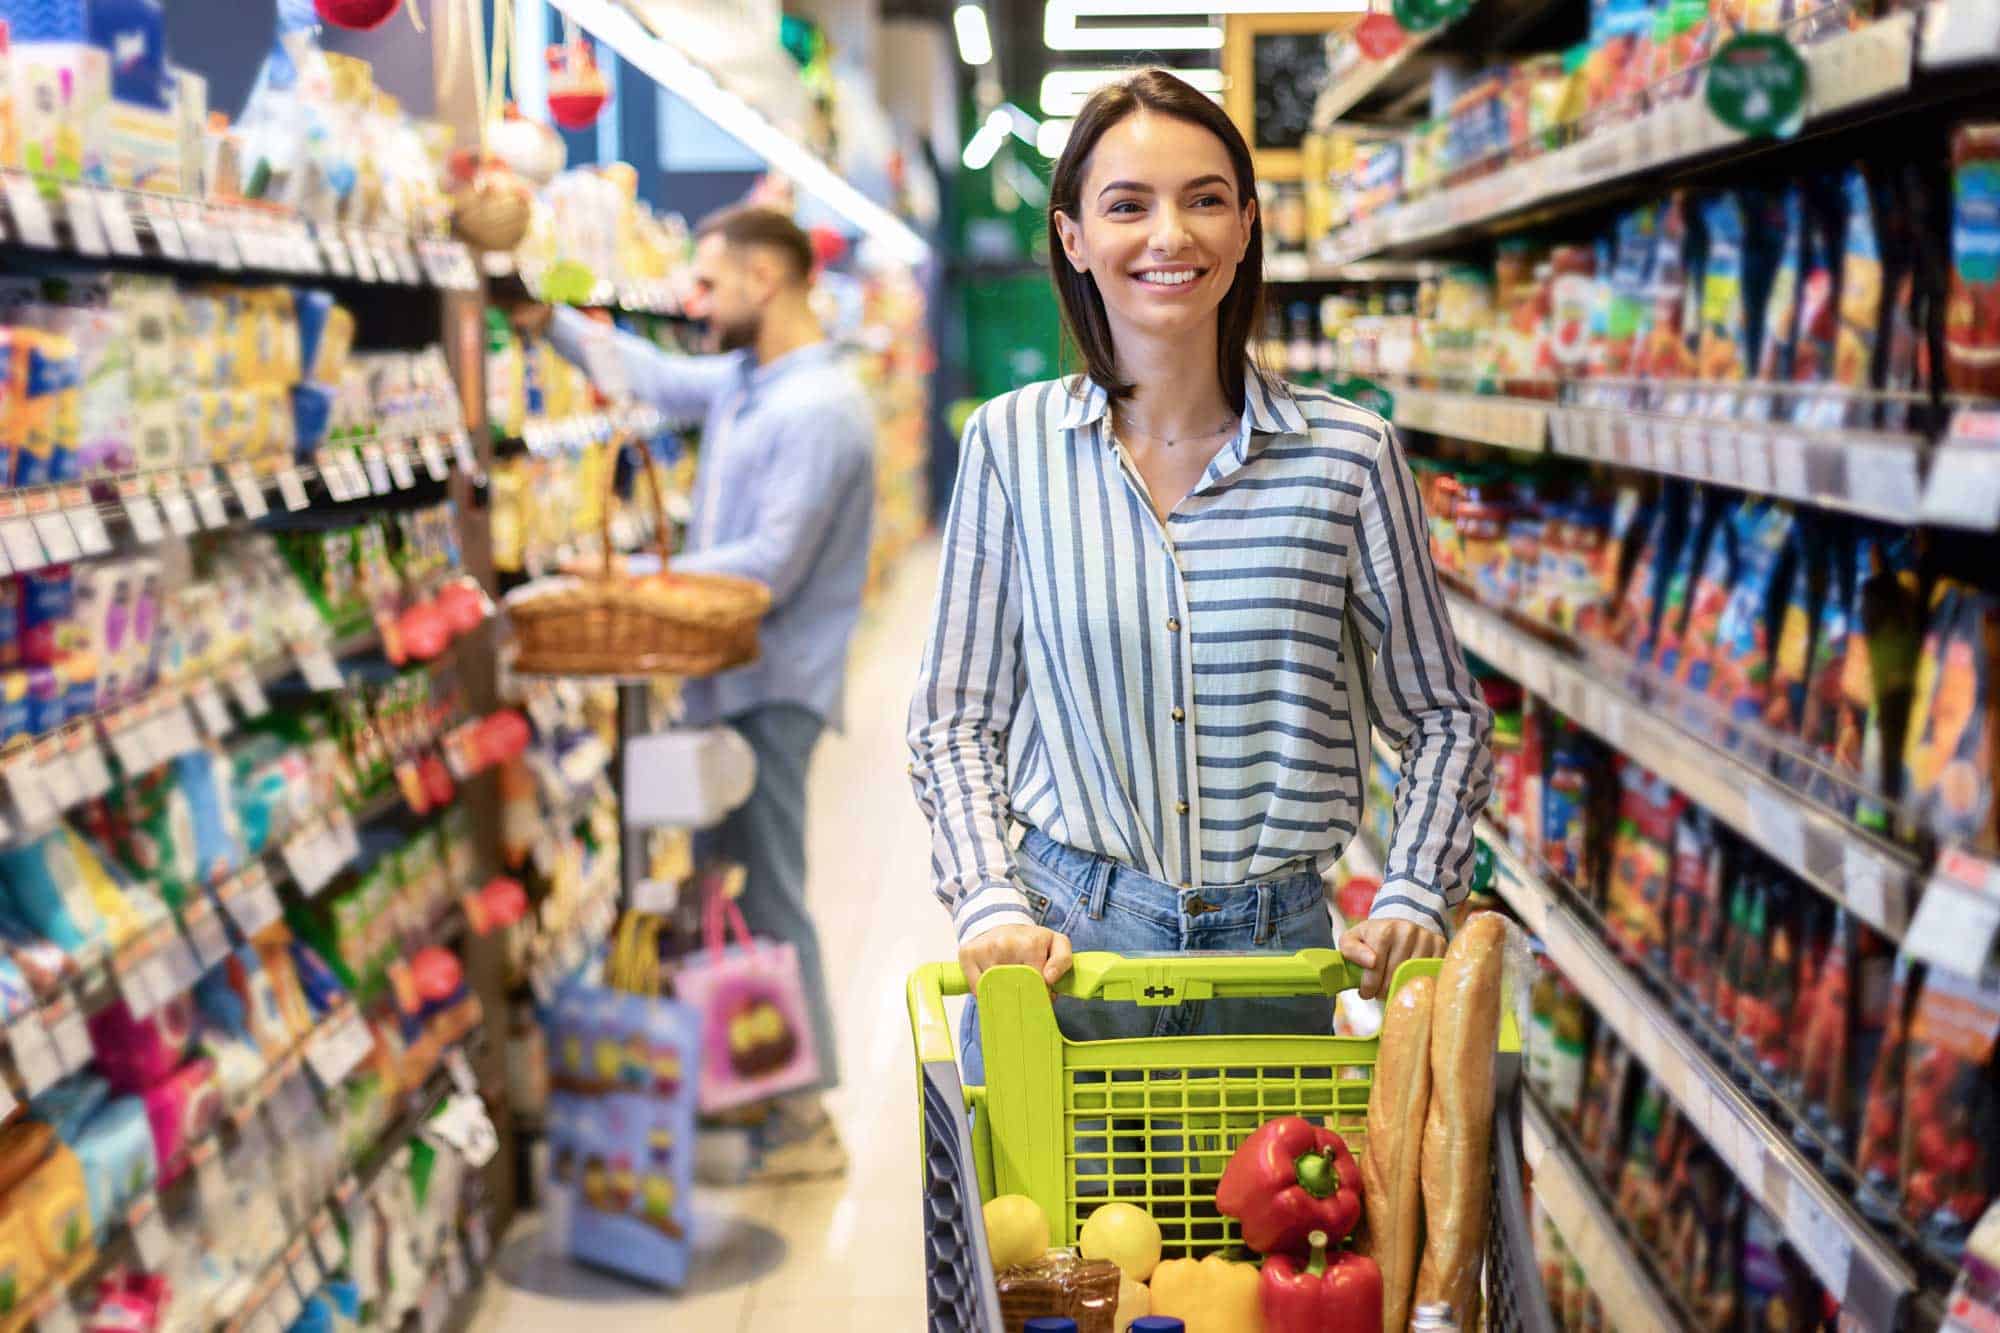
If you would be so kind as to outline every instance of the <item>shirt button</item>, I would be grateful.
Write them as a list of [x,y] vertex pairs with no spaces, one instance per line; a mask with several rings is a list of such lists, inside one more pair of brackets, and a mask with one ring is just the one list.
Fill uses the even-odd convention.
[[1171,717],[1176,723],[1180,723],[1184,721],[1185,714],[1183,709],[1179,707],[1174,707],[1171,712]]
[[1176,801],[1176,812],[1182,815],[1186,815],[1190,809],[1189,802],[1184,799]]
[[1181,627],[1178,618],[1173,617],[1169,617],[1166,622],[1166,628],[1171,633],[1178,633]]

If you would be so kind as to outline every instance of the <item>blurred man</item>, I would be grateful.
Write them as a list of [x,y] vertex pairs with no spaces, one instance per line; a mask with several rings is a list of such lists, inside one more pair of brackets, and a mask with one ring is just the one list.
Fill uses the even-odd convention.
[[[754,579],[770,588],[773,603],[760,631],[762,657],[746,667],[684,684],[689,724],[727,723],[749,743],[757,758],[756,784],[746,804],[698,842],[698,859],[739,861],[749,872],[740,905],[753,932],[793,944],[799,954],[822,1072],[816,1090],[777,1102],[758,1130],[758,1176],[766,1180],[841,1174],[847,1158],[818,1094],[837,1083],[837,1049],[816,929],[806,907],[806,788],[810,757],[824,727],[841,725],[845,660],[868,568],[873,491],[874,416],[868,399],[844,369],[809,304],[815,259],[808,236],[783,213],[741,207],[716,215],[698,228],[689,314],[706,321],[717,355],[678,357],[566,308],[547,321],[551,340],[566,357],[587,366],[593,340],[609,337],[631,395],[676,419],[703,422],[690,524],[675,570],[725,573]],[[526,322],[547,318],[536,308]]]

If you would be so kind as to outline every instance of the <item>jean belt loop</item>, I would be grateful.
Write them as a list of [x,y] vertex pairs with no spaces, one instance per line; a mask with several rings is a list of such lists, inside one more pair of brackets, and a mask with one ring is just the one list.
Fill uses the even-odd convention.
[[1258,946],[1268,942],[1273,928],[1274,904],[1275,887],[1268,882],[1256,886],[1257,902],[1257,921],[1254,939]]
[[1096,858],[1087,883],[1088,890],[1086,908],[1089,918],[1094,921],[1101,921],[1104,917],[1111,879],[1116,872],[1116,865],[1107,857]]

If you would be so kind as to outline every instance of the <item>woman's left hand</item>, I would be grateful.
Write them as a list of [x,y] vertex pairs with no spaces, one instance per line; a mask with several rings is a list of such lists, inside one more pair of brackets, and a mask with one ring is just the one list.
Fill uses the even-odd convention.
[[1364,969],[1359,989],[1363,997],[1373,999],[1384,993],[1397,968],[1408,959],[1441,956],[1446,950],[1446,941],[1443,935],[1424,926],[1398,919],[1369,919],[1354,925],[1340,938],[1340,951],[1349,962]]

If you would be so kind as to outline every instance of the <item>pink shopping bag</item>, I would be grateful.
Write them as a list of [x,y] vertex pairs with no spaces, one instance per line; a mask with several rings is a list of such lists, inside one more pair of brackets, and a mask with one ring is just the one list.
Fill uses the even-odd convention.
[[[700,1010],[702,1048],[699,1108],[708,1115],[800,1089],[819,1079],[820,1062],[806,1008],[797,951],[790,944],[752,938],[737,903],[719,890],[710,893],[704,907],[704,949],[683,959],[675,984],[678,997]],[[735,943],[725,946],[725,921]]]

